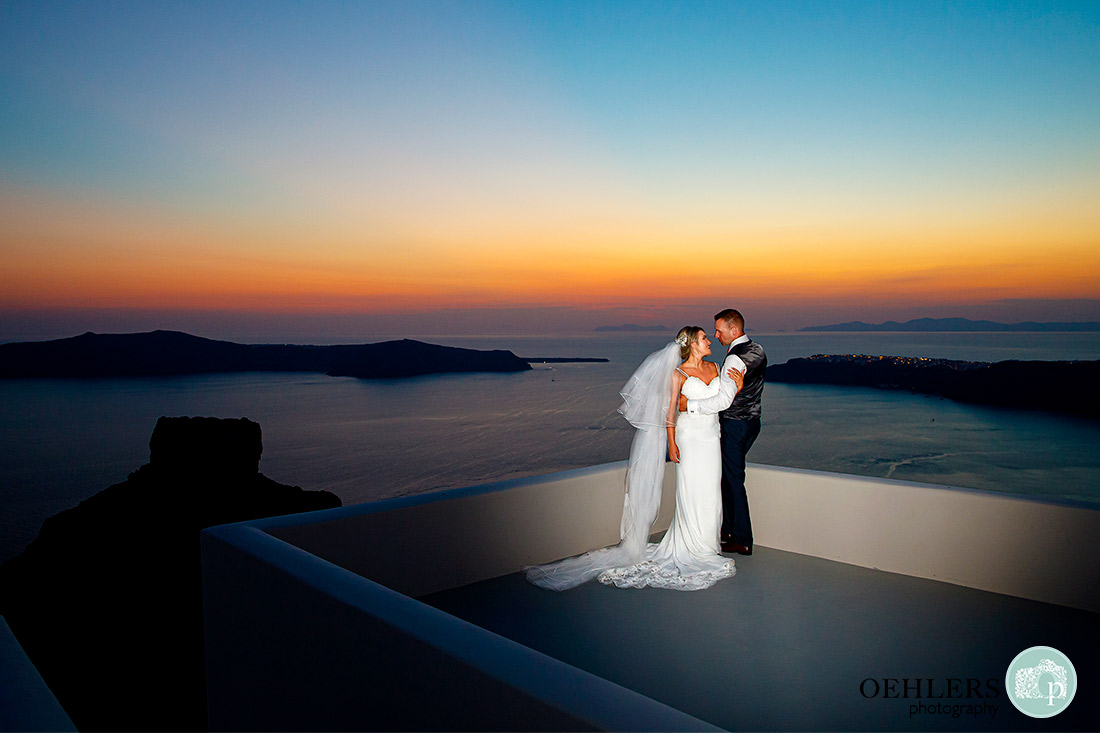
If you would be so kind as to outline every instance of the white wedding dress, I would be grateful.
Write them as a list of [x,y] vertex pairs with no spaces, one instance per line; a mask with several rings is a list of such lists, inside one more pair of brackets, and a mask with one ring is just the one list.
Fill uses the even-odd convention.
[[[595,579],[621,587],[659,587],[687,590],[700,590],[735,574],[734,561],[719,555],[719,531],[722,515],[720,492],[721,463],[717,415],[690,415],[678,411],[678,395],[674,393],[673,371],[679,368],[681,347],[675,340],[647,357],[620,391],[624,401],[619,411],[636,430],[631,445],[620,531],[620,543],[547,564],[524,567],[525,575],[534,585],[561,592]],[[660,543],[647,543],[651,528],[659,513],[666,462],[666,426],[676,419],[676,439],[681,458],[677,472],[676,504],[672,525]],[[681,384],[680,393],[692,398],[708,397],[719,392],[719,376],[708,383],[691,376]]]
[[[720,432],[717,414],[695,416],[681,411],[677,417],[675,439],[680,452],[680,461],[678,465],[674,516],[670,526],[660,543],[650,543],[646,549],[646,560],[638,564],[605,571],[598,576],[599,582],[625,588],[650,587],[668,588],[687,591],[704,589],[736,573],[734,560],[720,555],[719,534],[722,517]],[[720,378],[716,376],[709,384],[694,376],[688,376],[680,391],[690,399],[702,399],[718,393]]]

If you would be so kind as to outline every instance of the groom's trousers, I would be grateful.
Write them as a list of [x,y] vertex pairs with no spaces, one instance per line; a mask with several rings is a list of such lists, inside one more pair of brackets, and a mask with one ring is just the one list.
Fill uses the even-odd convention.
[[745,483],[746,456],[759,434],[761,425],[759,417],[746,420],[721,417],[720,421],[722,468],[721,490],[723,505],[722,538],[731,537],[735,543],[752,548],[753,540]]

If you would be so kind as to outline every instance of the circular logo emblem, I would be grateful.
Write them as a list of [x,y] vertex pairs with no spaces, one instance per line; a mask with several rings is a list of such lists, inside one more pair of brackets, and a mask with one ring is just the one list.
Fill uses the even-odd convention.
[[1033,718],[1048,718],[1062,712],[1074,698],[1077,686],[1077,675],[1072,663],[1065,655],[1052,647],[1036,646],[1025,650],[1016,656],[1008,668],[1005,686],[1009,699],[1019,711]]

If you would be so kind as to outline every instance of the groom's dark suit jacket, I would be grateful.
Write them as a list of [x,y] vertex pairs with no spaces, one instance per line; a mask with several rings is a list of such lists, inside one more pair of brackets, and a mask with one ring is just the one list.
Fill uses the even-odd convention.
[[747,420],[761,417],[761,399],[764,385],[767,360],[763,347],[751,340],[733,346],[728,353],[738,355],[746,365],[746,373],[743,387],[736,396],[730,407],[720,413],[720,417],[728,419]]

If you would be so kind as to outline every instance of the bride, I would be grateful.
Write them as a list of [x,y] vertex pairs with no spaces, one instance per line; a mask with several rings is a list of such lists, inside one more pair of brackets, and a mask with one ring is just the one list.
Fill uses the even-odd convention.
[[[656,587],[690,590],[700,590],[735,574],[734,561],[719,554],[719,531],[722,518],[720,436],[717,415],[690,415],[678,410],[680,393],[695,400],[719,393],[718,366],[702,359],[711,353],[709,340],[701,327],[685,325],[672,343],[648,356],[622,389],[623,405],[618,409],[637,430],[631,448],[626,480],[627,489],[620,530],[620,544],[549,564],[526,568],[526,577],[538,586],[563,591],[598,577],[599,582],[624,587]],[[671,526],[659,543],[647,543],[650,527],[658,515],[663,479],[666,448],[669,458],[677,464],[676,503]],[[731,370],[729,375],[739,392],[743,382],[743,373]]]

